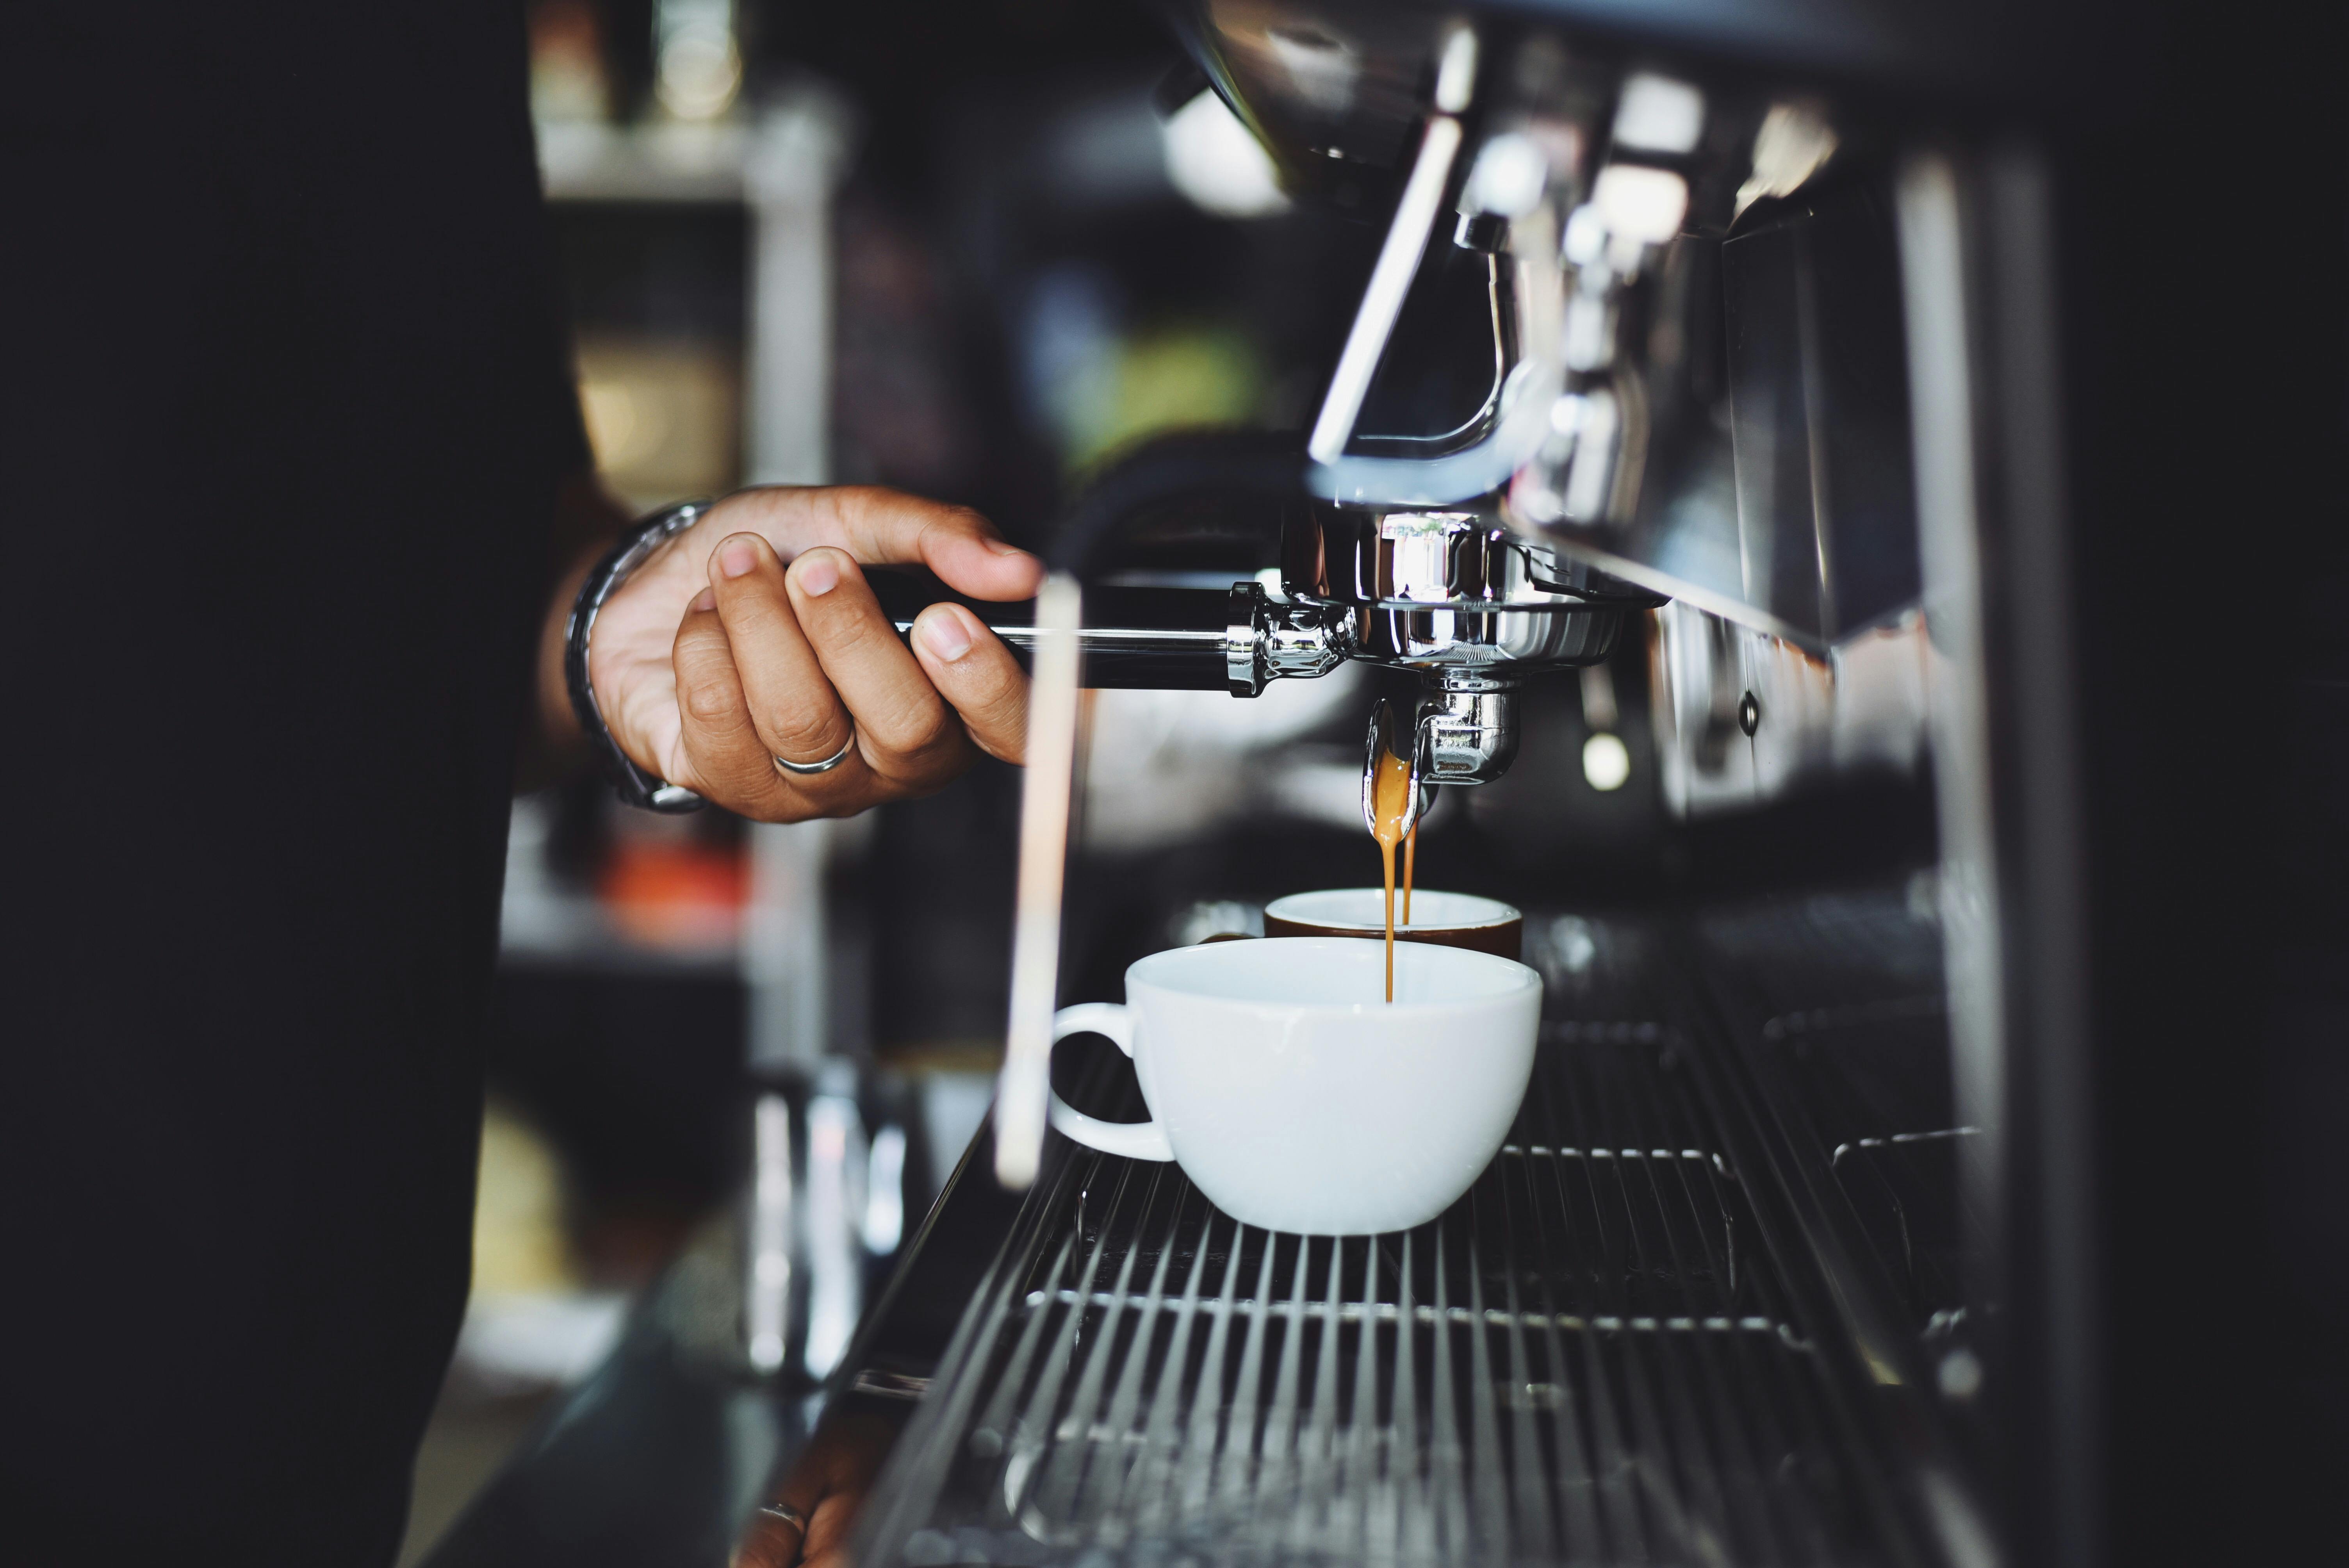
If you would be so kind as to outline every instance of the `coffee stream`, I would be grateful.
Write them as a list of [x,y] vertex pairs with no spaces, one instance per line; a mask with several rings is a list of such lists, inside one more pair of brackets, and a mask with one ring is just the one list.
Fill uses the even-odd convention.
[[1393,959],[1395,934],[1395,852],[1398,842],[1405,843],[1404,875],[1404,923],[1409,924],[1411,882],[1414,868],[1417,822],[1413,815],[1407,835],[1403,824],[1412,806],[1412,770],[1408,760],[1385,748],[1377,763],[1372,787],[1373,834],[1381,849],[1383,865],[1386,959],[1386,1000],[1393,1001]]
[[1402,891],[1402,924],[1407,928],[1411,922],[1412,892],[1414,876],[1416,842],[1418,821],[1414,815],[1410,831],[1404,841],[1404,852]]

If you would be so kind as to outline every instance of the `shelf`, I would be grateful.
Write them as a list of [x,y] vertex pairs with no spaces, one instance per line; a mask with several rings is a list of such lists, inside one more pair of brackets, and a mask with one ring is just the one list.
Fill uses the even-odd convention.
[[596,122],[541,122],[537,128],[539,157],[547,197],[555,201],[737,202],[745,200],[747,156],[753,137],[750,127],[740,123],[655,125],[623,127]]
[[811,87],[786,95],[753,119],[732,119],[712,123],[652,122],[625,127],[593,121],[543,121],[535,128],[541,170],[547,198],[558,202],[742,203],[760,208],[821,207],[844,170],[854,124],[846,105],[831,92]]

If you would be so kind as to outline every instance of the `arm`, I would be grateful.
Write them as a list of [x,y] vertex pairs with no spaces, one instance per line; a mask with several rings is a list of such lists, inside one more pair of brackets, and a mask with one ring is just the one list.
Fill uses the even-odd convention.
[[564,481],[557,493],[554,532],[555,559],[561,563],[539,634],[535,676],[536,748],[555,762],[574,761],[583,738],[569,700],[564,678],[564,643],[566,619],[586,573],[631,521],[622,508],[605,492],[592,472],[583,472]]
[[[965,608],[934,605],[916,623],[910,652],[878,608],[859,565],[919,562],[972,598],[1008,600],[1031,596],[1042,577],[1036,559],[1004,543],[977,513],[875,487],[767,487],[732,495],[647,563],[603,606],[590,650],[589,672],[605,725],[637,764],[745,817],[775,822],[854,814],[881,801],[932,792],[961,771],[980,750],[1017,762],[1024,738],[1027,681],[1006,648]],[[540,705],[550,738],[576,737],[561,672],[562,624],[592,556],[582,556],[559,583],[540,652]],[[844,763],[821,775],[788,775],[775,761],[818,762],[854,741]]]

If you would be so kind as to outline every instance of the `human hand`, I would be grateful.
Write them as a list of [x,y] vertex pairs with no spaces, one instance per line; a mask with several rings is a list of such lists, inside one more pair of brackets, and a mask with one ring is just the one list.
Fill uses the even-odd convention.
[[[1017,763],[1024,742],[1028,681],[1001,642],[965,606],[934,604],[915,623],[911,650],[880,610],[858,564],[921,563],[971,598],[1011,601],[1033,595],[1043,575],[1037,559],[1004,542],[978,513],[876,487],[766,487],[730,496],[641,567],[602,607],[593,631],[588,670],[603,718],[622,749],[643,769],[748,818],[776,822],[854,814],[885,800],[932,793],[965,769],[979,750]],[[788,774],[776,761],[821,762],[846,748],[844,761],[820,775]]]
[[768,1507],[754,1512],[731,1559],[732,1568],[848,1568],[847,1541],[857,1512],[898,1432],[896,1422],[877,1415],[857,1413],[827,1417],[790,1470],[774,1487],[771,1499],[804,1521],[804,1531]]

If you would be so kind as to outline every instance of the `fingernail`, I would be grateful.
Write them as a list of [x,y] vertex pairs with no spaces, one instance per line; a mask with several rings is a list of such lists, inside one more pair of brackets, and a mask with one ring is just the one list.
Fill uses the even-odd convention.
[[973,642],[964,629],[959,616],[948,611],[926,617],[921,624],[921,634],[926,645],[936,656],[947,662],[957,662],[969,651]]
[[750,573],[756,565],[757,554],[750,540],[735,538],[721,544],[719,553],[719,564],[721,573],[728,578],[738,578]]
[[840,574],[837,568],[827,556],[818,555],[809,560],[799,574],[799,584],[802,592],[810,596],[820,596],[832,591],[838,584]]
[[1021,556],[1030,553],[1007,542],[999,540],[988,540],[984,542],[990,553],[1002,557]]
[[714,610],[716,606],[716,598],[714,589],[706,588],[695,598],[690,606],[690,610],[695,613],[705,613]]

